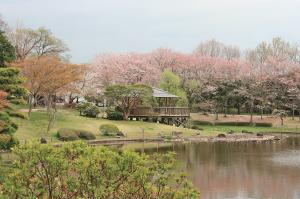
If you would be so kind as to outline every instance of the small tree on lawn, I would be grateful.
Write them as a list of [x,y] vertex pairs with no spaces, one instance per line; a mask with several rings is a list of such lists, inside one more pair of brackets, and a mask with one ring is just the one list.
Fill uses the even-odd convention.
[[283,126],[284,119],[288,114],[288,112],[286,110],[274,109],[272,113],[274,115],[277,117],[279,117],[281,121],[281,125]]
[[143,85],[135,84],[137,85],[112,85],[107,87],[105,91],[105,96],[109,98],[114,104],[114,105],[118,106],[123,114],[123,119],[126,120],[128,119],[130,112],[140,104],[142,103],[149,102],[151,99],[152,94],[152,90],[150,87]]

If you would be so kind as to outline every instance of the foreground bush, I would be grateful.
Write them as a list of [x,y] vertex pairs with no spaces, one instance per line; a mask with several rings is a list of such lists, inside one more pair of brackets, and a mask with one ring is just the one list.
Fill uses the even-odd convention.
[[104,124],[99,127],[100,131],[103,134],[101,135],[110,136],[116,136],[120,131],[116,125],[110,124]]
[[169,153],[164,155],[156,154],[150,156],[129,151],[117,152],[105,147],[94,147],[88,146],[82,142],[74,142],[56,148],[48,144],[40,144],[32,143],[21,146],[13,150],[17,158],[10,172],[5,173],[0,184],[0,192],[4,198],[38,198],[65,199],[86,198],[109,199],[120,198],[170,199],[199,198],[199,194],[187,180],[185,175],[179,175],[172,171],[175,162],[174,158],[174,154]]
[[8,150],[18,144],[18,142],[12,135],[6,134],[0,134],[0,150]]
[[91,140],[95,139],[96,138],[94,134],[91,132],[83,130],[79,130],[66,128],[62,128],[57,131],[57,136],[60,140],[65,141],[72,141],[80,139]]

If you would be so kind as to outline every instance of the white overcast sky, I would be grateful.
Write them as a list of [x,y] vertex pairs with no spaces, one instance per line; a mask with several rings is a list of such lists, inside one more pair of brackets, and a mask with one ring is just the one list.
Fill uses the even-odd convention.
[[106,52],[130,52],[134,51],[147,52],[160,47],[171,48],[177,51],[189,53],[202,41],[214,38],[228,44],[237,45],[244,49],[253,47],[262,40],[270,41],[272,37],[279,36],[291,42],[300,42],[300,0],[0,0],[0,12],[5,20],[12,26],[19,22],[27,27],[36,28],[42,26],[49,28],[56,36],[64,41],[69,46],[72,59],[75,63],[89,62],[96,54]]

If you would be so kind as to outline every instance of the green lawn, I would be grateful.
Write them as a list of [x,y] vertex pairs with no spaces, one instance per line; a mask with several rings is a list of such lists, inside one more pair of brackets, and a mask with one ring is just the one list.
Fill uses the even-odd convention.
[[119,129],[129,137],[142,137],[142,132],[143,128],[145,137],[157,137],[158,134],[171,134],[172,131],[179,131],[183,132],[185,136],[194,135],[200,131],[188,129],[162,124],[153,123],[137,121],[114,121],[98,118],[89,118],[78,115],[80,114],[76,111],[70,110],[58,110],[57,117],[53,129],[46,135],[47,121],[47,115],[45,111],[39,111],[33,112],[31,118],[28,120],[14,118],[14,121],[20,126],[16,133],[15,136],[21,140],[28,140],[38,138],[42,135],[56,139],[55,136],[56,133],[59,128],[67,128],[82,129],[90,131],[94,133],[98,139],[104,138],[100,136],[99,126],[102,124],[113,124],[117,125]]

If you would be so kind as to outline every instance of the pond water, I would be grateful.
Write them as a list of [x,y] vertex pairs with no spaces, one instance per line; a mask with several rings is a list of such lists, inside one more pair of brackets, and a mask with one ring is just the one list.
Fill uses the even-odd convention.
[[171,150],[177,152],[178,164],[178,169],[186,172],[193,183],[200,191],[201,199],[245,199],[249,198],[262,199],[268,198],[277,199],[296,199],[300,198],[300,137],[290,137],[285,141],[273,143],[263,143],[258,144],[252,143],[191,143],[166,145],[158,148],[148,148],[140,149],[148,153],[159,152],[163,153]]

